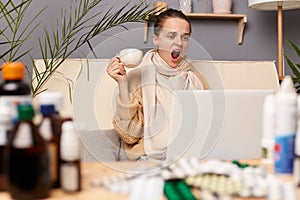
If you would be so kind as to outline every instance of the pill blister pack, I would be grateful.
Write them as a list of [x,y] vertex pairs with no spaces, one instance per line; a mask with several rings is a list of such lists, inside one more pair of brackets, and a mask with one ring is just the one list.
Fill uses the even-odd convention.
[[[265,167],[240,165],[234,162],[231,162],[219,160],[210,160],[202,161],[196,158],[186,159],[187,158],[182,158],[169,164],[163,163],[160,165],[155,167],[155,169],[146,167],[138,169],[138,173],[122,173],[114,176],[110,176],[94,182],[92,183],[95,185],[104,187],[114,192],[132,195],[132,191],[136,191],[137,186],[138,187],[145,192],[154,193],[161,195],[163,188],[167,186],[170,187],[179,181],[183,181],[189,188],[193,189],[193,193],[198,193],[197,197],[204,199],[232,199],[233,197],[250,198],[259,198],[272,197],[272,199],[284,196],[288,196],[292,199],[292,197],[297,195],[296,185],[290,182],[286,183],[279,180],[275,175],[267,174]],[[137,193],[132,197],[137,197],[143,194],[138,194]],[[133,190],[130,188],[136,188]]]
[[264,198],[268,197],[268,199],[283,199],[287,196],[291,199],[297,199],[297,188],[294,182],[283,182],[276,176],[272,174],[268,174],[265,168],[258,166],[252,166],[235,161],[231,162],[219,160],[208,160],[204,161],[194,158],[189,159],[181,158],[163,169],[161,174],[165,181],[171,180],[182,179],[192,188],[198,189],[199,193],[198,197],[201,199],[232,199],[233,197],[250,198]]
[[208,160],[203,162],[195,158],[189,159],[182,158],[170,165],[163,169],[161,175],[165,180],[184,179],[189,186],[198,189],[207,195],[209,192],[215,196],[229,196],[252,197],[265,197],[267,194],[267,185],[265,179],[267,174],[264,168],[258,167],[253,167],[241,168],[237,165],[230,162],[223,161],[219,160]]

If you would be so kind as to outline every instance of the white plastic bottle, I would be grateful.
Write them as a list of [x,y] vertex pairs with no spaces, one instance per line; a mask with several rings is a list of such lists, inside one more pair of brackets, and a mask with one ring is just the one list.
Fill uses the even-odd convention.
[[74,122],[72,121],[67,121],[62,124],[61,146],[60,151],[61,162],[60,167],[60,175],[61,187],[64,191],[69,192],[76,192],[81,190],[81,178],[80,157],[81,145],[76,131],[75,129]]
[[275,124],[274,122],[275,118],[275,111],[274,113],[275,105],[275,97],[273,94],[269,94],[271,95],[266,96],[264,103],[263,112],[263,134],[261,142],[262,152],[262,162],[267,163],[273,163],[274,140]]
[[275,173],[284,174],[292,174],[293,172],[294,155],[295,139],[297,127],[297,95],[291,76],[286,76],[283,80],[279,92],[277,92],[275,102],[275,137],[274,160],[274,164],[275,170],[274,168]]
[[297,115],[298,113],[297,122],[297,130],[295,142],[295,153],[293,173],[294,178],[295,182],[299,187],[300,185],[300,96],[298,96],[298,106]]

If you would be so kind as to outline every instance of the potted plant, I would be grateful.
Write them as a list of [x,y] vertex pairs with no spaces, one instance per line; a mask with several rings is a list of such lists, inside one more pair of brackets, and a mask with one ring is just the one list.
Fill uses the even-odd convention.
[[[69,10],[62,10],[61,15],[56,20],[56,25],[44,28],[44,35],[38,38],[39,44],[39,49],[46,69],[40,71],[36,66],[33,58],[31,57],[33,69],[35,73],[30,82],[33,97],[44,91],[43,86],[47,81],[57,70],[66,59],[74,53],[82,46],[88,44],[91,39],[114,27],[119,26],[126,28],[125,24],[129,22],[142,22],[146,20],[152,20],[152,16],[155,16],[156,11],[152,8],[149,8],[149,4],[144,1],[140,1],[133,5],[128,2],[122,5],[120,9],[114,12],[112,6],[105,10],[99,9],[103,0],[80,0],[72,2],[78,4],[71,6]],[[6,40],[0,44],[3,45],[7,44],[11,45],[2,57],[4,61],[14,61],[22,59],[23,56],[30,55],[31,48],[20,53],[21,47],[30,35],[41,23],[34,25],[34,21],[46,8],[41,9],[24,29],[20,30],[20,24],[24,18],[25,14],[33,0],[22,0],[17,6],[11,1],[4,3],[0,0],[0,10],[5,11],[0,13],[0,18],[4,18],[7,26],[0,30],[0,36]],[[5,30],[11,30],[12,34],[6,34]],[[20,37],[15,37],[17,31],[20,31]],[[29,31],[29,25],[33,25]],[[4,60],[5,55],[9,57]]]
[[[285,55],[285,58],[287,62],[289,67],[290,67],[292,71],[294,76],[293,75],[293,80],[297,93],[300,93],[300,71],[299,73],[300,67],[300,63],[296,63],[295,65],[287,55]],[[299,58],[300,56],[300,50],[298,46],[290,40],[288,40],[289,45],[290,45],[297,55]]]

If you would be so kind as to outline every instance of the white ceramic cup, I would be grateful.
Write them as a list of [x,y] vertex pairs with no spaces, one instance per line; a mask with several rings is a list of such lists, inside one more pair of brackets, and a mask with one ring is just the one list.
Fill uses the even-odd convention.
[[129,68],[133,68],[139,65],[141,62],[143,58],[143,52],[141,50],[132,48],[122,49],[118,54],[118,58],[119,57],[121,62],[125,67]]

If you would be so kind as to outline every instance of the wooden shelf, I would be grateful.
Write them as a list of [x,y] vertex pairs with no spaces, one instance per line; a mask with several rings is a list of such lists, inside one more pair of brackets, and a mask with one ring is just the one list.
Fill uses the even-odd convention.
[[247,15],[245,14],[225,14],[207,13],[189,13],[188,12],[187,17],[191,18],[204,19],[214,19],[231,20],[238,20],[238,44],[242,44],[243,40],[243,36],[245,24],[247,23]]
[[[238,44],[240,44],[240,46],[243,42],[243,35],[245,26],[247,22],[247,15],[245,14],[225,14],[207,13],[190,13],[186,14],[186,16],[192,19],[192,18],[201,19],[213,19],[220,20],[218,19],[227,20],[238,20]],[[148,23],[149,22],[145,21],[144,26],[144,42],[147,42],[148,28]]]

